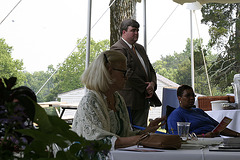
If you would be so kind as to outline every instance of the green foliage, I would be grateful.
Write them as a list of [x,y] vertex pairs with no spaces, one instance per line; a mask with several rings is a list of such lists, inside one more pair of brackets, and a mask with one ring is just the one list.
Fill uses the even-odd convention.
[[172,66],[168,66],[168,58],[172,58],[169,56],[165,57],[167,58],[162,57],[161,56],[162,60],[157,60],[154,64],[153,62],[153,66],[156,72],[163,76],[168,78],[169,79],[173,81],[175,80],[175,76],[177,72],[177,68],[175,68]]
[[208,24],[210,28],[209,27],[209,32],[211,37],[211,41],[210,42],[211,46],[216,45],[220,48],[226,45],[226,39],[229,38],[230,35],[234,33],[233,26],[236,22],[236,20],[237,19],[233,18],[237,16],[233,14],[237,11],[237,5],[235,4],[229,4],[225,3],[227,4],[208,4],[204,5],[202,9],[201,9],[203,17],[202,22],[203,23]]
[[[77,46],[78,51],[72,53],[66,60],[63,64],[59,64],[58,67],[59,67],[57,72],[56,73],[48,82],[37,95],[38,102],[55,101],[57,97],[58,94],[65,92],[83,87],[81,83],[80,78],[85,69],[86,55],[86,38],[82,39],[79,39],[77,43],[78,47]],[[53,66],[54,65],[50,65],[49,64],[47,72],[41,71],[35,72],[31,74],[32,73],[25,72],[26,80],[24,84],[25,85],[31,88],[35,93],[39,91],[40,88],[49,78],[56,70]],[[89,63],[91,63],[95,58],[98,55],[102,52],[110,48],[109,44],[109,40],[104,40],[97,42],[95,42],[92,38],[91,42],[90,57]]]
[[[185,50],[181,53],[179,53],[179,54],[175,52],[174,55],[168,55],[165,57],[161,57],[161,61],[157,61],[158,63],[155,63],[153,65],[156,70],[156,72],[173,81],[179,84],[186,84],[191,85],[191,62],[190,43],[190,39],[188,39],[187,42]],[[194,40],[194,49],[198,48],[198,46],[201,46],[201,41],[197,40]],[[158,64],[159,63],[162,64],[162,66],[157,66]],[[199,59],[197,59],[197,62],[199,62]],[[194,52],[197,51],[196,49]]]
[[22,85],[22,84],[25,79],[25,77],[23,73],[23,64],[22,60],[14,60],[11,55],[12,51],[13,48],[7,45],[4,39],[0,39],[0,78],[6,77],[4,78],[17,77],[18,79],[17,86]]
[[[53,81],[54,85],[51,89],[47,99],[46,98],[47,101],[54,100],[57,98],[57,94],[65,92],[83,87],[81,83],[80,78],[85,69],[86,57],[86,38],[84,39],[79,39],[78,42],[78,50],[77,52],[73,52],[59,68],[58,72],[53,77]],[[97,56],[102,52],[110,48],[108,40],[104,40],[102,41],[96,42],[92,39],[91,38],[90,57],[89,63],[90,63],[94,60],[96,56]]]
[[239,4],[231,4],[225,3],[227,4],[208,4],[204,5],[201,11],[203,16],[202,22],[209,26],[209,31],[211,38],[209,42],[209,45],[216,48],[218,52],[218,57],[211,65],[209,72],[213,83],[217,85],[222,92],[227,92],[228,88],[233,80],[233,75],[240,72],[240,23],[239,14],[240,9]]
[[[100,141],[86,141],[83,137],[79,137],[76,133],[72,131],[67,123],[63,120],[56,116],[51,116],[46,114],[45,110],[37,104],[35,104],[35,112],[36,110],[34,121],[37,125],[39,129],[29,129],[19,130],[19,132],[29,136],[33,137],[32,143],[25,148],[24,153],[24,158],[27,159],[32,159],[30,158],[37,159],[41,158],[49,159],[53,159],[54,152],[56,152],[56,159],[62,160],[69,159],[90,159],[90,155],[96,159],[97,154],[99,153],[107,155],[108,151],[110,150],[111,146]],[[76,156],[79,151],[84,151],[80,157]],[[90,147],[94,150],[94,153],[87,152]],[[68,149],[64,151],[66,147],[70,147]],[[77,141],[79,143],[72,144]]]
[[[54,65],[50,65],[49,64],[48,69],[46,72],[42,71],[37,71],[31,74],[32,73],[26,72],[25,74],[26,78],[26,82],[25,80],[24,85],[29,87],[30,88],[36,93],[38,92],[40,88],[48,79],[55,70],[53,66]],[[37,98],[38,102],[42,102],[46,101],[47,97],[49,97],[50,90],[54,87],[54,84],[52,79],[50,79],[46,85],[37,96]]]
[[[152,64],[156,72],[165,77],[179,84],[186,84],[191,86],[191,62],[190,39],[188,39],[187,42],[185,50],[181,53],[176,53],[175,51],[174,55],[168,55],[165,57],[162,56],[161,59]],[[209,91],[206,74],[204,66],[203,57],[202,53],[204,55],[208,70],[211,69],[212,65],[211,64],[217,59],[217,55],[213,55],[210,51],[209,46],[202,46],[202,39],[197,39],[193,41],[194,47],[194,63],[195,73],[194,71],[195,77],[195,89],[196,93],[207,95],[209,95]],[[218,85],[214,85],[213,81],[210,80],[212,92],[216,95],[225,95],[226,93],[221,90]]]
[[[0,86],[0,134],[0,159],[57,159],[61,160],[70,159],[83,160],[98,159],[99,156],[106,157],[111,147],[111,145],[106,142],[102,140],[98,141],[89,141],[77,135],[64,120],[61,119],[57,116],[48,115],[42,107],[36,103],[26,95],[20,94],[16,97],[19,103],[13,103],[10,99],[12,91],[11,92],[12,85],[3,86],[1,81]],[[35,127],[31,124],[35,123]]]

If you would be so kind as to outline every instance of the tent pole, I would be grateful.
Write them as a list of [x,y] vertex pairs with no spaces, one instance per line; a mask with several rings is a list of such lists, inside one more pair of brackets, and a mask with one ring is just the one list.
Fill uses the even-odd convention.
[[194,51],[193,42],[193,38],[192,23],[192,10],[190,10],[190,29],[191,43],[191,76],[192,86],[193,90],[195,90],[194,83],[195,79],[194,81]]
[[143,32],[144,36],[144,47],[147,52],[147,39],[146,32],[147,28],[146,21],[146,0],[143,0],[143,19],[144,17],[143,22],[144,34]]
[[[86,59],[85,66],[85,70],[87,69],[89,65],[90,53],[90,47],[91,31],[91,14],[92,0],[88,0],[88,10],[87,25],[87,33],[86,48]],[[87,90],[85,86],[85,92],[86,94],[86,90]]]
[[191,54],[191,81],[193,90],[195,91],[195,86],[194,82],[195,82],[194,76],[195,78],[194,73],[194,53],[193,38],[193,29],[192,25],[193,27],[192,23],[193,25],[192,20],[192,14],[193,10],[197,10],[202,8],[201,4],[197,1],[193,3],[189,3],[186,5],[187,9],[191,10],[190,11],[190,30],[191,42],[190,46]]
[[85,70],[88,68],[90,55],[90,46],[91,30],[91,14],[92,0],[88,0],[88,10],[87,25],[87,33],[86,48],[86,59],[85,66]]

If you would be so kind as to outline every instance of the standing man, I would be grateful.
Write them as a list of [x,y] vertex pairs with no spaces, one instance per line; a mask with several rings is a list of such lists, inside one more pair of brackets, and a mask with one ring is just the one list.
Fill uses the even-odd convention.
[[110,48],[113,50],[117,50],[123,53],[127,58],[127,66],[128,70],[127,73],[128,79],[126,83],[125,88],[119,92],[124,98],[129,111],[129,114],[131,122],[134,125],[145,127],[147,126],[147,122],[150,105],[161,106],[161,102],[157,96],[155,92],[157,85],[156,74],[149,60],[145,50],[143,46],[135,42],[138,40],[138,32],[140,26],[138,22],[132,19],[126,19],[121,23],[120,30],[121,38]]

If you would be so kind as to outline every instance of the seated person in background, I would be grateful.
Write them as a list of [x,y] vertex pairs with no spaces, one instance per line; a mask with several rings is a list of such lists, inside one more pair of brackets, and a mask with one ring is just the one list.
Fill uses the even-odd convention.
[[127,70],[127,64],[126,57],[121,53],[117,51],[110,50],[102,53],[93,61],[87,70],[83,73],[82,77],[82,83],[85,84],[88,90],[84,97],[81,100],[74,118],[72,126],[72,130],[76,132],[79,136],[83,136],[86,140],[103,140],[108,143],[112,145],[112,149],[117,148],[126,147],[136,145],[141,135],[148,132],[154,132],[160,127],[159,123],[165,120],[165,118],[158,118],[152,121],[146,129],[141,131],[133,131],[131,127],[127,109],[124,100],[121,96],[117,91],[123,88],[127,79],[126,74]]
[[193,133],[193,132],[199,137],[215,137],[220,135],[236,137],[240,137],[239,133],[234,131],[227,128],[223,130],[223,131],[219,133],[215,133],[211,132],[219,123],[211,117],[201,109],[199,108],[195,108],[194,104],[195,100],[195,94],[191,86],[185,85],[181,85],[177,90],[177,95],[179,102],[180,106],[173,111],[169,116],[167,120],[168,128],[168,132],[171,134],[178,134],[177,127],[177,122],[191,122],[190,126],[189,133]]
[[12,90],[11,97],[13,100],[14,101],[16,100],[18,96],[24,95],[27,96],[35,102],[37,102],[37,98],[35,94],[29,87],[25,86],[22,86],[18,87]]
[[33,121],[35,113],[35,104],[31,101],[35,101],[33,102],[37,103],[37,98],[34,92],[29,87],[25,86],[21,86],[12,90],[11,95],[10,93],[10,98],[9,100],[15,103],[19,104],[25,108],[24,111],[27,117],[25,118],[29,118],[32,122]]
[[[3,100],[0,102],[4,102],[4,105],[0,105],[0,144],[4,146],[1,147],[11,148],[12,146],[16,152],[23,149],[32,142],[33,138],[20,133],[16,130],[23,129],[30,129],[34,128],[33,123],[33,121],[35,113],[35,102],[37,102],[37,98],[34,92],[29,88],[25,86],[21,86],[11,90],[11,87],[6,93],[5,91],[5,96]],[[0,99],[2,98],[1,96]],[[5,142],[7,141],[8,143]]]
[[[23,111],[24,113],[21,120],[24,122],[24,127],[22,128],[27,129],[34,128],[33,121],[34,121],[35,109],[35,103],[37,103],[37,99],[36,95],[33,90],[26,86],[21,86],[12,90],[12,92],[10,95],[10,100],[15,103],[23,107]],[[25,137],[27,140],[29,144],[33,139],[31,138],[33,137],[26,136],[22,136]]]

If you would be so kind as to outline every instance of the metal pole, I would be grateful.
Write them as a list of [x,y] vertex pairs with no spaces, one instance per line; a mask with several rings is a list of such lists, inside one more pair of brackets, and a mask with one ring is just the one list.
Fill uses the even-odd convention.
[[197,10],[202,8],[201,4],[197,1],[196,2],[187,4],[187,9],[191,10],[190,11],[190,30],[191,42],[190,47],[191,45],[190,51],[191,49],[191,75],[192,87],[194,91],[195,89],[194,81],[195,83],[194,76],[194,53],[193,38],[192,19],[192,14],[193,10]]
[[194,51],[193,42],[193,38],[192,23],[192,10],[190,10],[190,29],[191,43],[191,76],[192,86],[193,90],[195,90],[194,83],[195,79],[194,81]]
[[[90,53],[90,47],[91,31],[91,14],[92,0],[88,0],[88,13],[87,22],[88,20],[87,25],[87,33],[86,48],[86,59],[85,66],[85,70],[87,69],[89,65]],[[86,90],[87,90],[85,86],[85,92],[86,94]]]
[[147,52],[147,40],[146,29],[147,31],[146,27],[147,29],[146,24],[146,0],[143,0],[143,19],[144,17],[143,22],[144,34],[143,32],[144,36],[144,47]]
[[91,12],[92,0],[89,0],[88,3],[88,13],[87,22],[88,20],[87,25],[87,34],[86,49],[86,60],[85,65],[86,63],[85,67],[85,70],[88,68],[90,55],[90,46],[91,30]]

